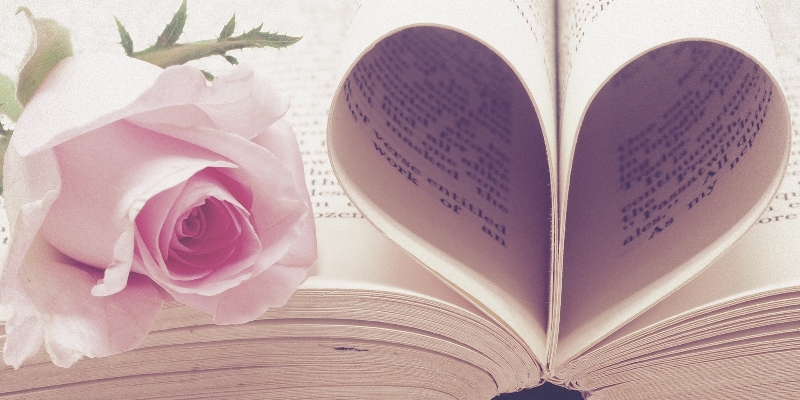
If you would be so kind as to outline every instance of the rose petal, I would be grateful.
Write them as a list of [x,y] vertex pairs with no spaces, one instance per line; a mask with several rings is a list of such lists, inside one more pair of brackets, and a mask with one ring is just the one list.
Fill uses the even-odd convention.
[[4,201],[8,217],[11,239],[5,264],[0,267],[0,303],[4,311],[11,313],[11,317],[6,323],[6,340],[3,357],[6,363],[16,368],[40,348],[43,337],[43,323],[38,317],[38,312],[34,307],[21,285],[21,275],[26,257],[51,206],[58,194],[60,183],[57,173],[56,159],[52,151],[44,151],[26,158],[21,157],[17,148],[15,139],[13,137],[5,155],[4,180],[6,195]]
[[28,155],[59,144],[110,123],[135,115],[149,112],[152,120],[184,127],[197,126],[226,130],[249,139],[258,134],[284,114],[289,104],[259,76],[248,67],[241,66],[230,73],[218,76],[213,86],[208,86],[202,73],[194,68],[182,65],[162,69],[146,62],[118,54],[79,54],[64,60],[53,69],[29,102],[16,124],[15,134],[24,137],[19,150],[22,155]]
[[[299,164],[296,160],[289,164],[285,164],[267,149],[235,135],[212,129],[201,129],[202,135],[195,130],[188,130],[169,125],[156,124],[140,119],[138,115],[131,120],[140,125],[205,148],[213,148],[220,154],[240,166],[242,168],[226,171],[237,181],[245,183],[253,190],[254,200],[251,212],[263,249],[257,268],[263,268],[290,255],[289,251],[293,249],[290,260],[299,264],[316,257],[313,218],[310,208],[310,201],[306,194],[307,190],[295,170]],[[276,144],[288,146],[285,127],[279,126],[285,136],[275,139]],[[253,274],[260,274],[264,269],[256,269]],[[262,139],[268,143],[271,139]]]
[[[162,254],[168,254],[169,250],[169,239],[159,240],[163,227],[167,225],[167,219],[173,205],[182,192],[186,182],[184,181],[153,196],[147,201],[137,217],[135,221],[137,228],[135,234],[141,238],[136,240],[142,240],[157,264],[163,263]],[[146,269],[136,269],[137,264],[134,264],[134,270],[141,273],[146,274]]]
[[254,198],[254,207],[259,207],[259,212],[251,212],[256,219],[255,224],[258,228],[271,226],[289,214],[295,215],[294,208],[300,207],[309,208],[308,204],[302,201],[303,196],[299,193],[291,172],[274,154],[262,147],[237,135],[214,129],[203,128],[189,129],[144,120],[142,116],[131,117],[133,123],[201,147],[211,149],[241,167],[237,170],[228,172],[235,181],[241,182],[253,190]]
[[[123,290],[132,261],[134,220],[147,200],[154,195],[187,179],[198,171],[208,167],[236,167],[214,153],[146,130],[124,121],[118,121],[63,143],[55,148],[62,179],[62,189],[42,228],[44,236],[55,247],[72,258],[88,265],[107,270],[107,274],[95,290],[95,295],[107,295]],[[107,151],[115,148],[124,148],[126,151]]]
[[[212,151],[229,160],[240,167],[254,178],[243,181],[249,188],[258,185],[270,187],[275,196],[283,200],[285,206],[296,201],[299,197],[290,172],[285,164],[270,151],[240,136],[216,129],[200,127],[188,128],[148,120],[147,115],[138,115],[128,119],[134,123],[145,128],[197,146]],[[237,176],[234,180],[239,181]]]
[[76,263],[59,253],[38,236],[33,243],[20,273],[19,282],[24,297],[18,301],[11,318],[6,325],[6,333],[9,339],[4,348],[5,361],[17,368],[23,360],[31,355],[30,350],[39,348],[43,341],[55,365],[67,367],[83,356],[102,357],[133,349],[148,333],[164,301],[163,294],[144,276],[134,275],[130,277],[126,290],[112,296],[98,297],[91,295],[91,289],[103,272]]
[[[223,281],[212,281],[204,286],[196,282],[183,282],[173,278],[169,274],[168,268],[165,265],[156,263],[153,256],[138,234],[135,238],[137,246],[137,251],[141,257],[136,260],[138,265],[135,268],[143,270],[157,284],[168,293],[173,296],[182,294],[193,293],[200,297],[214,296],[231,288],[252,277],[251,273],[240,273],[234,276],[229,277]],[[190,306],[194,304],[184,303]],[[192,287],[193,284],[199,288]]]
[[216,296],[201,296],[196,294],[180,293],[170,293],[176,300],[213,316],[213,323],[218,324],[237,324],[249,322],[259,317],[270,308],[284,306],[288,300],[307,275],[308,268],[301,266],[288,266],[276,264],[263,267],[264,271],[235,287]]
[[167,261],[170,280],[158,281],[176,291],[206,295],[215,295],[236,285],[249,278],[253,275],[253,266],[258,258],[261,250],[261,244],[255,232],[247,221],[240,221],[243,228],[242,234],[234,243],[233,250],[227,258],[225,262],[208,269],[208,273],[198,278],[189,280],[181,279],[187,274],[183,272],[184,276],[179,275],[181,272],[193,268],[183,263],[181,259],[171,259]]
[[[44,151],[34,156],[22,157],[18,147],[21,139],[13,135],[6,152],[3,169],[4,203],[12,238],[12,250],[14,242],[19,242],[16,238],[26,237],[28,243],[35,236],[50,206],[41,202],[47,197],[54,200],[60,190],[61,182],[58,172],[57,160],[53,151]],[[22,209],[35,205],[43,209],[35,214],[39,219],[32,232],[15,228],[18,222],[23,222],[18,215]],[[27,250],[27,244],[25,248],[22,254]]]
[[228,203],[237,205],[243,212],[249,213],[243,206],[239,204],[239,200],[234,194],[227,190],[225,182],[219,178],[227,179],[227,177],[216,169],[205,169],[190,177],[186,183],[182,188],[181,192],[169,207],[169,212],[167,216],[165,225],[161,227],[160,235],[168,237],[173,237],[175,227],[181,221],[181,217],[189,211],[204,204],[208,198],[213,198]]
[[[191,292],[206,296],[216,295],[239,284],[253,275],[252,267],[260,253],[261,243],[254,229],[247,218],[248,212],[239,206],[237,198],[227,191],[224,181],[225,176],[214,169],[207,169],[197,173],[180,186],[180,193],[176,195],[174,188],[156,196],[146,203],[137,221],[139,227],[139,244],[137,250],[142,258],[145,271],[155,282],[171,292],[187,293]],[[222,210],[236,227],[236,239],[220,238],[221,243],[233,243],[233,250],[224,264],[206,269],[195,269],[182,263],[181,259],[169,258],[174,255],[171,250],[165,250],[162,243],[167,242],[174,247],[174,227],[181,223],[180,219],[187,211],[199,206],[210,197],[233,205]],[[162,213],[165,208],[169,210],[161,226],[143,229],[139,221],[147,221],[159,218],[150,218],[151,213]],[[166,197],[172,200],[170,205],[161,199]],[[226,232],[209,232],[213,235]]]
[[283,306],[305,278],[308,270],[306,267],[290,266],[276,264],[269,267],[265,271],[224,294],[220,299],[212,315],[214,324],[238,324],[251,321],[259,317],[270,308]]
[[[271,151],[285,165],[289,166],[288,171],[298,192],[306,204],[311,205],[310,195],[306,187],[305,176],[301,154],[294,131],[288,121],[281,119],[269,127],[265,133],[254,138],[254,142]],[[310,211],[302,220],[302,225],[299,229],[297,240],[278,262],[284,265],[310,265],[317,257],[316,230],[313,215]]]
[[[313,216],[310,209],[310,200],[305,185],[299,147],[291,129],[285,121],[274,124],[254,140],[260,145],[254,146],[236,136],[218,130],[204,129],[202,134],[178,127],[145,121],[138,116],[132,118],[132,122],[206,148],[212,148],[242,168],[225,172],[234,176],[235,181],[246,183],[251,187],[255,198],[251,212],[255,219],[255,225],[264,250],[262,257],[264,261],[269,260],[295,265],[307,265],[316,258],[316,243]],[[269,151],[269,146],[277,149],[275,153]],[[258,265],[270,265],[260,261]],[[262,271],[256,270],[256,275]]]
[[4,324],[4,328],[6,335],[5,341],[3,345],[3,357],[6,364],[18,369],[24,361],[38,353],[44,341],[44,335],[46,328],[44,322],[40,319],[37,311],[32,304],[26,301],[20,301],[15,304],[13,315]]
[[[245,225],[250,225],[245,214],[238,208],[225,201],[221,201],[213,197],[207,199],[204,205],[194,208],[201,210],[200,214],[206,216],[202,220],[208,220],[207,227],[190,237],[184,237],[180,239],[174,238],[170,250],[170,259],[175,257],[183,264],[194,269],[201,268],[208,269],[222,266],[236,252],[237,242],[241,237]],[[254,252],[261,250],[259,245]]]
[[[240,65],[229,73],[218,76],[211,85],[206,85],[203,77],[196,69],[186,66],[175,66],[167,68],[162,76],[154,82],[152,88],[145,92],[130,108],[139,110],[147,115],[139,117],[155,123],[162,123],[184,128],[206,127],[221,130],[241,136],[249,140],[262,132],[287,112],[289,104],[261,75],[257,74],[248,65]],[[192,90],[176,91],[176,80]]]
[[105,54],[93,54],[91,55],[78,55],[65,59],[52,70],[26,106],[15,127],[15,136],[19,137],[19,150],[22,155],[28,155],[70,139],[82,133],[122,118],[114,114],[126,108],[149,89],[163,70],[157,66],[125,56]]
[[249,65],[241,65],[230,72],[216,77],[211,87],[200,96],[196,104],[201,109],[213,120],[218,129],[240,135],[250,140],[276,121],[288,111],[289,103],[260,75],[255,73]]

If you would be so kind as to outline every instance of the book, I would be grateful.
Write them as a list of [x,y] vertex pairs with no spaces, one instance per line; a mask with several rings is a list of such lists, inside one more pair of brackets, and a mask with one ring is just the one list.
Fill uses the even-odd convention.
[[[593,388],[584,374],[615,357],[620,365],[632,359],[591,351],[611,336],[619,337],[634,320],[687,283],[733,245],[758,218],[773,197],[789,147],[789,110],[778,82],[770,35],[760,5],[753,2],[473,2],[469,8],[442,1],[436,7],[363,1],[350,28],[354,40],[347,58],[352,61],[334,98],[329,125],[329,150],[334,169],[347,194],[377,228],[522,340],[543,371],[542,378],[588,391],[628,381],[607,379]],[[757,162],[749,138],[775,133]],[[644,347],[636,357],[658,354],[657,347]],[[747,157],[762,176],[742,164]],[[644,334],[634,347],[652,339]]]
[[[0,368],[0,393],[9,398],[487,398],[552,381],[594,399],[655,398],[791,398],[797,390],[798,323],[798,203],[796,150],[778,188],[789,151],[789,115],[800,111],[800,50],[792,36],[799,25],[796,6],[777,2],[651,2],[609,1],[564,3],[487,0],[464,3],[438,1],[439,8],[408,2],[319,3],[314,1],[241,3],[258,23],[268,14],[305,38],[280,54],[236,55],[241,60],[273,72],[277,85],[292,98],[291,119],[300,139],[317,222],[320,256],[311,275],[287,305],[243,326],[215,326],[206,315],[176,303],[168,303],[140,348],[113,357],[81,360],[68,370],[52,366],[44,351],[17,370]],[[735,140],[718,158],[728,168],[692,172],[699,180],[671,199],[681,170],[666,184],[642,172],[642,163],[616,164],[666,147],[647,136],[660,128],[700,135],[716,118],[724,129],[755,123],[758,135]],[[204,2],[208,15],[227,15],[230,2]],[[626,136],[620,146],[598,128],[610,123]],[[693,135],[689,144],[670,143],[673,148],[698,150],[704,141]],[[96,38],[99,23],[74,33]],[[475,140],[474,131],[486,128],[496,136]],[[741,86],[748,94],[740,103],[730,91]],[[446,147],[470,155],[448,160]],[[120,13],[110,5],[91,18]],[[640,87],[650,85],[661,91],[641,96]],[[610,267],[601,264],[607,256],[621,261]],[[429,138],[423,129],[424,121],[436,128]],[[457,111],[469,119],[448,121]],[[713,100],[702,100],[711,84]],[[329,167],[327,145],[336,171]]]

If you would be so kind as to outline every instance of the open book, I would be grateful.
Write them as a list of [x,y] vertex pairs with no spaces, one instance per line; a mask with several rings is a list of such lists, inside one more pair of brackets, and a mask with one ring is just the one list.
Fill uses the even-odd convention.
[[[354,203],[379,230],[521,341],[542,373],[537,377],[591,391],[596,381],[611,386],[613,380],[585,375],[612,361],[618,369],[639,358],[664,357],[658,342],[688,340],[639,332],[597,352],[591,351],[612,335],[620,336],[635,319],[680,288],[717,259],[755,223],[774,195],[787,162],[791,134],[788,104],[776,77],[778,70],[763,9],[754,1],[572,1],[474,1],[466,8],[459,1],[411,2],[362,1],[352,21],[346,58],[352,61],[331,104],[328,147],[336,176]],[[689,337],[723,325],[691,329],[681,325],[673,335]],[[733,310],[724,309],[706,318],[719,318]],[[693,364],[691,351],[685,351],[686,362]],[[646,375],[645,371],[630,371],[629,376]],[[696,361],[707,356],[698,349]]]
[[[292,121],[300,139],[317,220],[320,255],[313,273],[288,304],[247,325],[215,326],[201,313],[174,303],[163,309],[152,332],[138,349],[109,358],[81,360],[69,370],[58,369],[41,353],[18,370],[0,369],[0,393],[15,398],[485,398],[550,381],[580,391],[594,399],[790,397],[799,389],[800,315],[800,234],[797,154],[778,190],[789,152],[789,112],[800,112],[800,47],[792,37],[800,26],[778,0],[761,9],[752,1],[608,1],[572,2],[487,0],[390,3],[378,0],[357,4],[351,18],[345,5],[318,1],[252,4],[255,22],[271,14],[298,25],[283,28],[304,35],[302,42],[277,54],[236,57],[274,72],[277,83],[292,99]],[[327,145],[340,182],[359,209],[353,207],[328,165]],[[206,6],[228,12],[222,0]],[[775,59],[767,21],[780,55]],[[330,140],[324,139],[328,111]]]

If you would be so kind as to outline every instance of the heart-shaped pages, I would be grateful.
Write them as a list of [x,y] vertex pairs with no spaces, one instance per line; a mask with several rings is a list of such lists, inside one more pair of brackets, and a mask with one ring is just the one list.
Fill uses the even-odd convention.
[[[623,63],[578,105],[562,98],[562,127],[577,127],[573,134],[556,133],[548,124],[556,86],[534,88],[529,69],[512,67],[516,54],[506,55],[488,40],[446,26],[407,26],[381,37],[354,62],[334,99],[329,126],[329,149],[334,171],[353,202],[378,228],[435,273],[520,336],[542,357],[545,343],[553,344],[559,318],[564,349],[574,354],[603,337],[685,283],[734,243],[756,219],[775,191],[788,155],[789,124],[786,103],[770,73],[741,51],[707,40],[679,41],[652,48]],[[581,69],[572,69],[576,76],[560,75],[571,85],[581,84]],[[553,69],[540,68],[541,82],[554,82]],[[575,90],[564,84],[563,95]]]

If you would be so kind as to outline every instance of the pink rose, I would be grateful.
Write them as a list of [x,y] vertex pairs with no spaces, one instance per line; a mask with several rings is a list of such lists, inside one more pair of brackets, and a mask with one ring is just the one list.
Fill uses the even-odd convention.
[[163,69],[128,57],[107,55],[81,55],[61,61],[40,87],[18,121],[4,164],[5,203],[12,235],[8,258],[0,274],[0,307],[10,311],[3,354],[5,362],[17,368],[44,344],[56,366],[69,366],[83,356],[103,357],[134,348],[147,334],[164,300],[172,298],[212,315],[216,324],[243,323],[257,318],[270,307],[283,305],[304,278],[316,254],[314,225],[297,142],[289,124],[282,118],[289,105],[259,76],[244,66],[208,85],[201,72],[185,65]]

